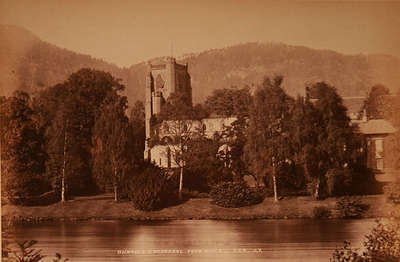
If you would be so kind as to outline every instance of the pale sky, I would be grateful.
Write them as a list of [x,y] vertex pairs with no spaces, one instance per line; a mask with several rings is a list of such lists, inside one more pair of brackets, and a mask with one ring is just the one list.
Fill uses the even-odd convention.
[[300,45],[318,49],[329,49],[346,54],[359,54],[384,53],[400,57],[400,2],[370,1],[280,1],[234,0],[148,0],[144,1],[124,0],[0,0],[0,24],[19,25],[29,30],[43,40],[64,48],[108,61],[121,66],[127,66],[159,56],[171,55],[171,44],[173,55],[178,57],[184,54],[203,51],[213,48],[220,48],[246,42],[281,42],[292,45]]

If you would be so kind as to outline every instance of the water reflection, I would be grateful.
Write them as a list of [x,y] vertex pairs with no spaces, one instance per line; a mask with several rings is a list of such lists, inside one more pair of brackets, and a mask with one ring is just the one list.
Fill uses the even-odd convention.
[[328,261],[333,249],[337,246],[341,246],[344,240],[351,240],[356,246],[361,244],[363,237],[373,226],[374,220],[267,220],[245,221],[220,221],[206,220],[196,221],[188,220],[184,221],[144,222],[140,223],[112,221],[69,223],[53,223],[34,225],[18,225],[10,230],[10,239],[17,240],[34,239],[39,241],[37,248],[43,249],[46,255],[53,256],[57,251],[72,261],[212,261],[220,260],[234,261]]

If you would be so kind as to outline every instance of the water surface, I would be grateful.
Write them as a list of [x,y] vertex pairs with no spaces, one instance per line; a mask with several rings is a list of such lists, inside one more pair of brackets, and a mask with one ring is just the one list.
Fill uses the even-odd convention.
[[350,220],[265,220],[241,221],[187,220],[156,222],[93,221],[73,223],[47,223],[35,225],[18,225],[11,229],[8,238],[18,241],[32,239],[40,241],[35,247],[42,249],[45,254],[51,257],[57,252],[73,261],[227,261],[328,261],[335,247],[342,246],[344,240],[350,240],[353,245],[360,247],[364,236],[374,225],[374,219]]

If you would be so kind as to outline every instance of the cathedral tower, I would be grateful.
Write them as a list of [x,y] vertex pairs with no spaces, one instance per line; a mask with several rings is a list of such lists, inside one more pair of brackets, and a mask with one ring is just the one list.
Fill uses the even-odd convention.
[[187,70],[188,68],[187,64],[183,65],[177,63],[174,57],[168,57],[164,59],[153,63],[148,62],[148,71],[146,76],[145,105],[145,119],[146,139],[146,143],[144,155],[144,159],[151,159],[150,155],[151,153],[150,142],[152,131],[151,120],[152,116],[155,116],[161,112],[163,105],[170,96],[175,93],[185,93],[190,99],[190,104],[192,100],[192,92],[190,75]]

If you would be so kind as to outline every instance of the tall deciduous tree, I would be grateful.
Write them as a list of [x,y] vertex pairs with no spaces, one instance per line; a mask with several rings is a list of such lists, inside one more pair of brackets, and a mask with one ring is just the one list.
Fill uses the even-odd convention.
[[68,194],[84,194],[93,189],[92,172],[92,138],[95,119],[104,100],[111,93],[124,88],[122,84],[108,73],[103,72],[90,69],[82,69],[71,75],[68,80],[49,89],[41,93],[38,99],[37,106],[41,115],[40,121],[46,130],[47,142],[47,148],[50,158],[47,164],[47,173],[55,182],[55,187],[60,188],[62,180],[63,167],[65,162],[65,167],[66,189]]
[[127,107],[127,101],[126,97],[121,97],[115,92],[109,94],[105,99],[101,107],[100,113],[96,119],[94,130],[94,165],[93,165],[95,177],[105,183],[110,183],[112,186],[114,194],[114,200],[118,201],[119,197],[118,192],[122,178],[129,168],[130,159],[131,155],[128,154],[129,148],[129,121],[125,114]]
[[277,182],[277,168],[281,167],[293,154],[290,141],[290,118],[292,100],[284,91],[281,86],[283,79],[282,77],[276,77],[272,80],[266,78],[261,86],[256,90],[250,112],[248,133],[248,140],[245,148],[247,157],[249,161],[251,171],[256,177],[258,183],[269,174],[272,179],[275,200],[278,201]]
[[250,89],[247,87],[241,89],[232,87],[233,88],[227,88],[214,90],[213,94],[206,99],[205,103],[207,110],[208,108],[209,113],[225,117],[235,117],[236,119],[230,126],[226,126],[223,131],[223,136],[227,138],[227,144],[230,150],[229,155],[231,163],[231,167],[237,178],[242,176],[247,173],[246,163],[243,158],[244,146],[246,142],[246,131],[248,124],[249,109],[252,103],[252,97],[250,93]]
[[181,199],[182,196],[184,169],[186,163],[187,151],[189,142],[198,132],[196,124],[196,120],[198,120],[198,115],[191,105],[189,97],[181,93],[175,93],[170,95],[170,96],[164,105],[159,116],[160,124],[165,134],[172,140],[167,144],[170,157],[179,168],[180,169],[179,190],[179,196]]

